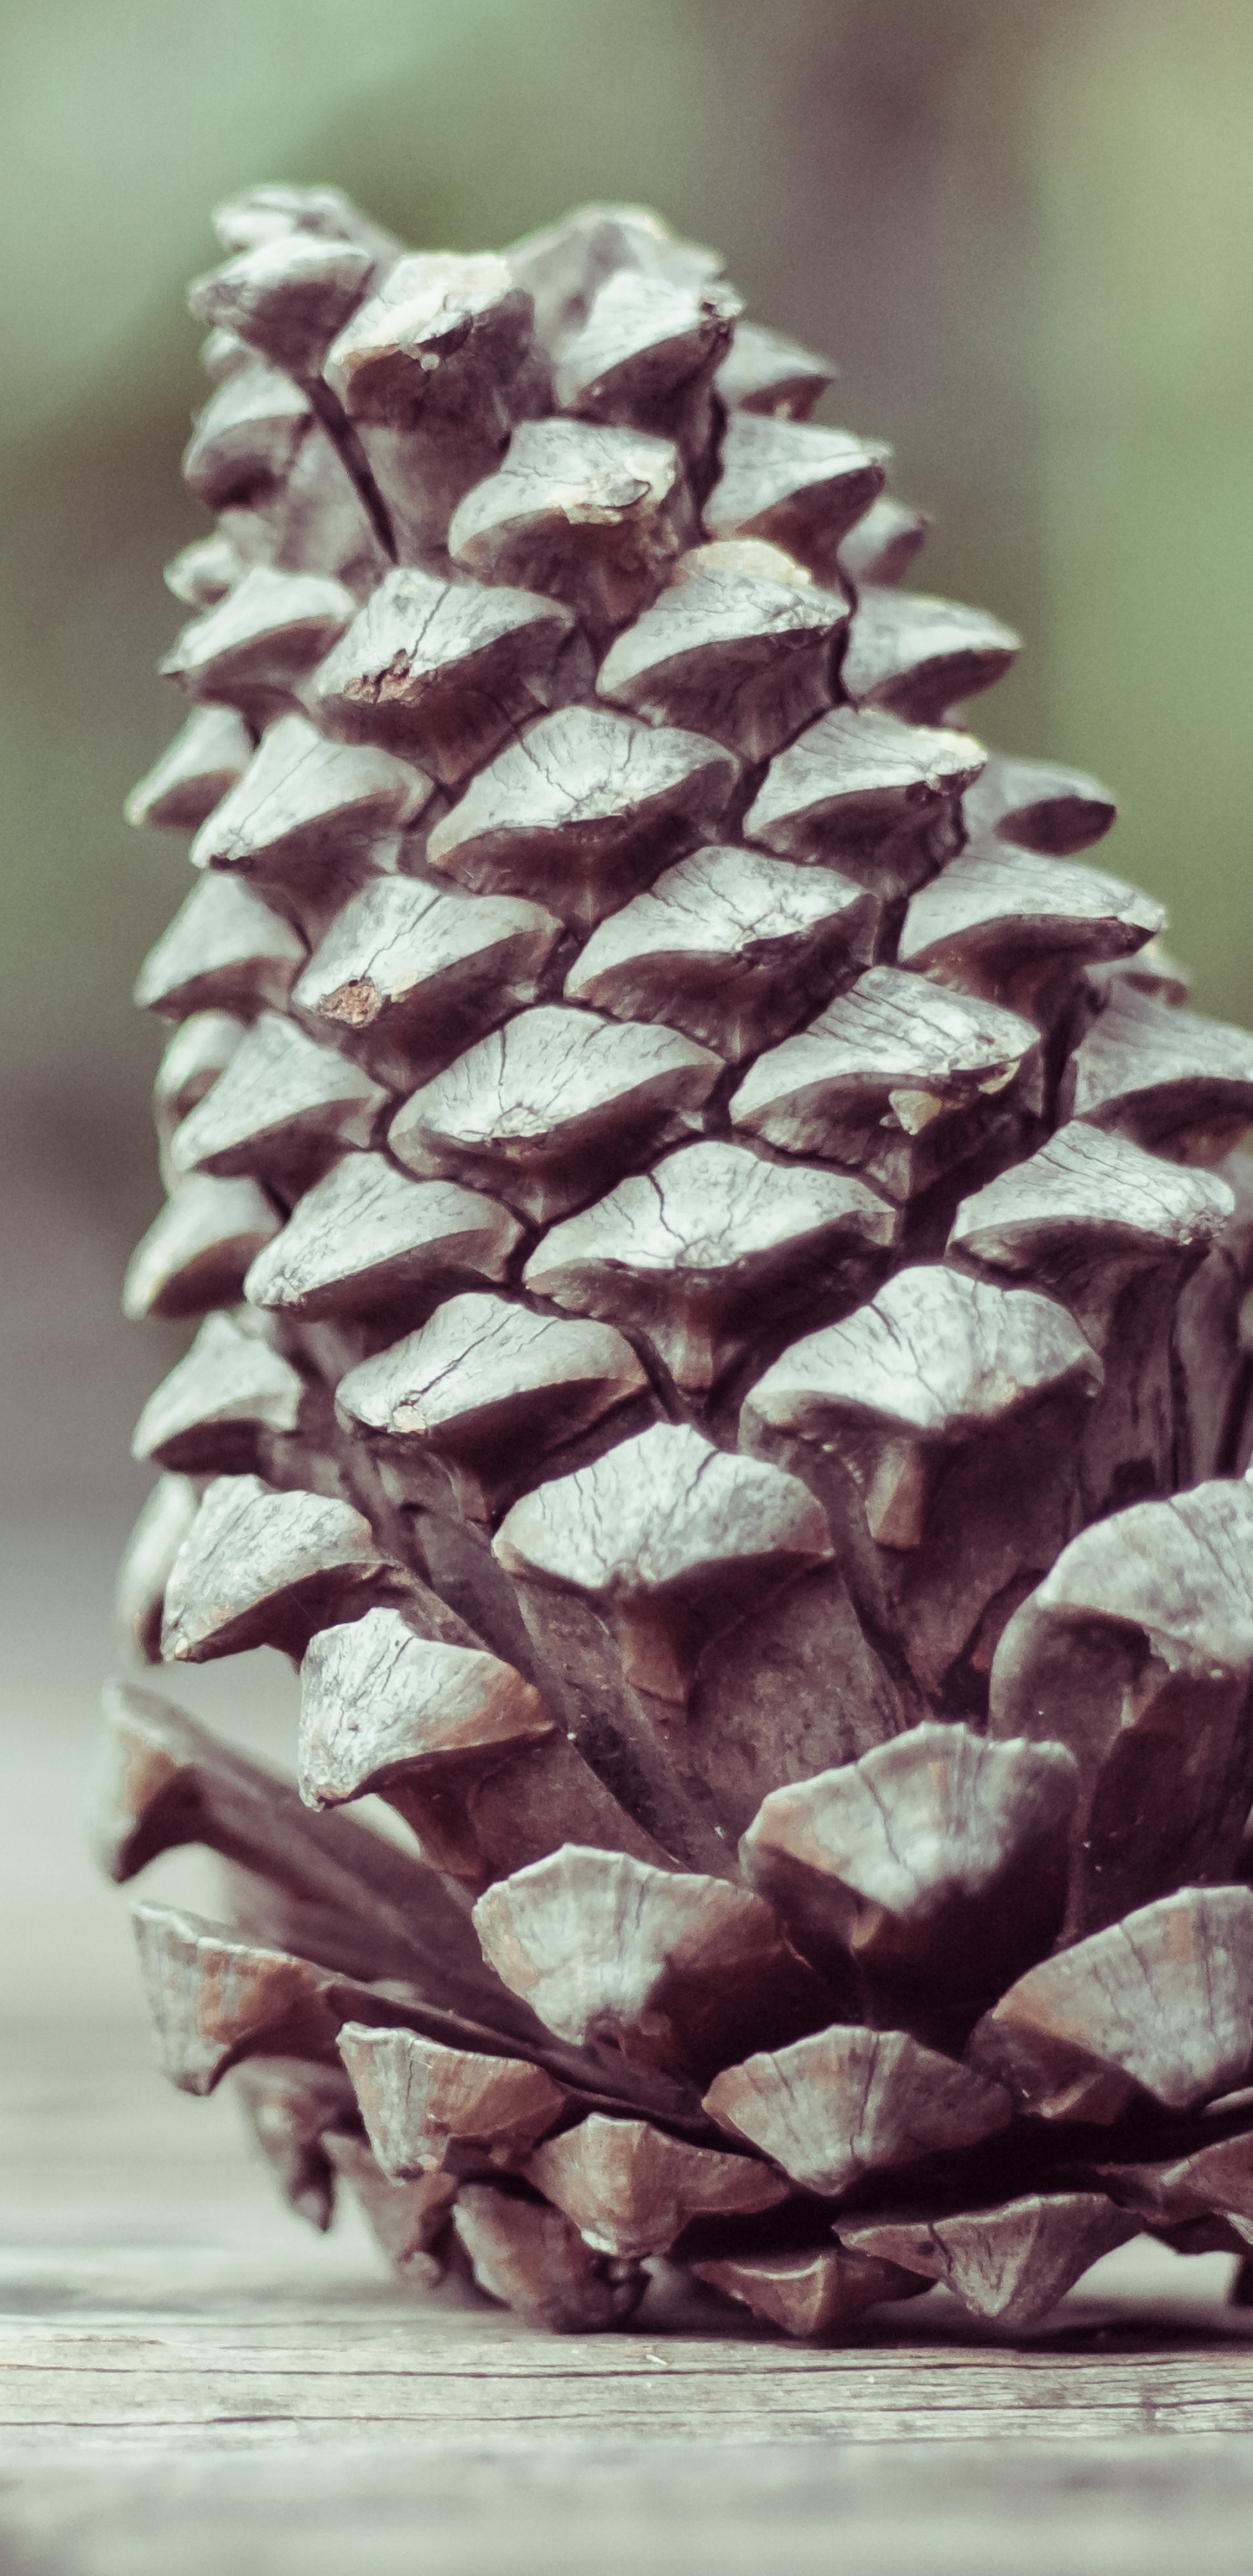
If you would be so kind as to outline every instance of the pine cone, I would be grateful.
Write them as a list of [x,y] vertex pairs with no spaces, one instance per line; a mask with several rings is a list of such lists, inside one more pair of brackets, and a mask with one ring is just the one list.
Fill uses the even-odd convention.
[[[419,2280],[453,2262],[524,2313],[568,2329],[622,2320],[661,2254],[790,2332],[814,2333],[943,2279],[976,2316],[1029,2324],[1103,2251],[1141,2230],[1203,2250],[1253,2242],[1253,1899],[1242,1878],[1253,1783],[1253,1413],[1240,1319],[1252,1243],[1253,1038],[1189,1014],[1150,898],[1076,859],[1115,815],[1091,779],[984,752],[958,708],[1007,668],[1017,639],[991,616],[898,588],[926,522],[884,494],[885,450],[807,418],[833,370],[741,314],[714,258],[634,208],[590,207],[499,256],[409,255],[330,190],[257,189],[218,216],[227,264],[191,290],[216,385],[184,464],[219,523],[167,576],[196,613],[164,665],[194,703],[185,729],[130,802],[134,819],[191,832],[195,888],[140,973],[139,1001],[176,1024],[156,1085],[168,1203],[133,1260],[128,1310],[205,1319],[139,1422],[135,1452],[163,1469],[123,1580],[140,1654],[178,1665],[270,1643],[301,1666],[300,1794],[146,1691],[116,1689],[115,1876],[195,1840],[228,1864],[222,1924],[141,1906],[140,1941],[165,2067],[195,2093],[234,2070],[291,2204],[325,2225],[338,2176]],[[416,1838],[408,1854],[339,1811],[366,1793],[386,1798]]]

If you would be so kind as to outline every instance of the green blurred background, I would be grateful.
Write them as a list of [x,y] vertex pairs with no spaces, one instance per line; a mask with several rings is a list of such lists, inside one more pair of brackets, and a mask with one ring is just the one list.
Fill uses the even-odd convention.
[[3,906],[3,1447],[11,1511],[126,1517],[141,1488],[124,1455],[130,1416],[167,1356],[158,1333],[129,1337],[115,1318],[119,1266],[158,1195],[144,1101],[158,1040],[128,1003],[133,969],[184,891],[182,844],[126,831],[119,804],[180,717],[151,666],[179,621],[159,568],[200,520],[178,483],[178,459],[200,383],[181,280],[213,259],[208,206],[256,176],[335,180],[417,244],[501,242],[586,196],[651,200],[681,228],[720,244],[752,310],[832,351],[844,371],[827,413],[896,443],[896,488],[936,513],[925,583],[1005,614],[1028,639],[1019,670],[977,718],[998,744],[1069,758],[1108,777],[1125,803],[1112,863],[1166,899],[1204,1007],[1236,1018],[1249,1013],[1247,698],[1253,674],[1253,152],[1253,12],[1243,0],[79,0],[9,0],[0,9],[0,403],[4,449]]

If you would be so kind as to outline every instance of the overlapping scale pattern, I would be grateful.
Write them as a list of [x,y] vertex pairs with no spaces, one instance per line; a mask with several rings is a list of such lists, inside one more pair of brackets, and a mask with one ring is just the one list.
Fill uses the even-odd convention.
[[[986,752],[964,715],[1017,649],[998,619],[899,587],[927,521],[884,491],[887,449],[809,415],[834,370],[743,315],[715,257],[637,208],[589,207],[500,254],[407,253],[330,189],[251,190],[218,214],[227,263],[193,289],[215,385],[184,462],[220,527],[169,570],[192,616],[164,663],[194,711],[130,802],[131,820],[192,834],[193,889],[140,974],[137,999],[175,1025],[156,1088],[168,1201],[131,1264],[128,1309],[204,1320],[143,1414],[135,1450],[164,1470],[123,1578],[127,1627],[144,1657],[194,1661],[269,1642],[301,1666],[300,1798],[146,1691],[115,1692],[109,1864],[124,1879],[173,1842],[202,1840],[229,1864],[221,1925],[143,1907],[143,1966],[168,2071],[199,2092],[234,2070],[288,2199],[322,2224],[345,2183],[412,2280],[452,2265],[549,2326],[611,2326],[633,2310],[661,2253],[778,2326],[814,2333],[943,2278],[975,2315],[1030,2325],[1096,2255],[1144,2224],[1175,2242],[1253,2244],[1253,1897],[1242,1883],[1253,1782],[1252,1406],[1241,1313],[1253,1262],[1253,1039],[1182,1013],[1176,971],[1153,961],[1161,907],[1083,857],[1115,812],[1091,778]],[[351,1817],[362,1795],[384,1796],[411,1830],[407,1854]]]

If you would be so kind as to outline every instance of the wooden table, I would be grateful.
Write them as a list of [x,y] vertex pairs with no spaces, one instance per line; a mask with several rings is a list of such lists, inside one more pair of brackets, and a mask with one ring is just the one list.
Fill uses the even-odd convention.
[[174,2095],[153,2073],[139,2027],[93,2028],[20,2026],[5,2039],[0,2120],[6,2208],[0,2303],[0,2566],[8,2576],[427,2576],[705,2576],[775,2570],[985,2576],[1225,2576],[1253,2565],[1253,2320],[1223,2308],[1226,2258],[1182,2259],[1142,2245],[1111,2256],[1038,2335],[1016,2346],[973,2334],[940,2292],[837,2347],[793,2347],[713,2306],[678,2308],[660,2292],[624,2335],[548,2340],[488,2306],[444,2307],[394,2285],[352,2212],[323,2240],[280,2211],[225,2093],[207,2106]]

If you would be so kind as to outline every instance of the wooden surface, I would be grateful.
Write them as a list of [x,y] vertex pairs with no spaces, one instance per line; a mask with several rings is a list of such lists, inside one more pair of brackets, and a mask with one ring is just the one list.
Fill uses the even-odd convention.
[[1253,2355],[1248,2314],[1223,2309],[1227,2258],[1183,2259],[1141,2244],[1112,2255],[1039,2333],[1017,2344],[974,2334],[941,2292],[830,2347],[789,2345],[715,2305],[674,2311],[659,2291],[624,2334],[548,2339],[496,2309],[442,2307],[393,2284],[352,2212],[323,2240],[278,2209],[227,2097],[194,2104],[160,2084],[137,2026],[78,2028],[12,2027],[4,2044],[2,2122],[6,2222],[0,2272],[0,2568],[17,2576],[321,2576],[360,2566],[375,2576],[494,2576],[494,2570],[827,2570],[1023,2570],[1023,2576],[1246,2570],[1253,2487]]

